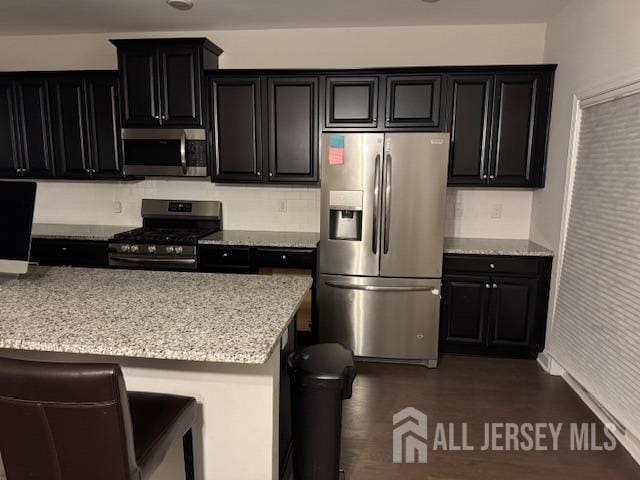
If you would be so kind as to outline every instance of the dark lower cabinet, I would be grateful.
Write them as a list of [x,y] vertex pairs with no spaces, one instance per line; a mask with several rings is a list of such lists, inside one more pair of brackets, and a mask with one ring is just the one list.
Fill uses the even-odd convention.
[[318,151],[318,81],[317,77],[301,78],[278,78],[267,79],[268,149],[269,181],[281,182],[302,181],[318,181],[317,167]]
[[31,246],[30,261],[47,266],[68,266],[91,267],[108,267],[108,243],[103,241],[42,239],[34,238]]
[[[533,357],[544,348],[551,265],[551,257],[527,257],[522,263],[523,257],[506,257],[445,255],[440,330],[440,352],[445,353]],[[535,273],[531,270],[535,264]],[[500,270],[506,273],[495,273]]]
[[17,78],[16,84],[18,130],[19,130],[22,173],[25,177],[49,178],[54,176],[54,168],[51,124],[49,104],[49,92],[47,80],[44,76]]

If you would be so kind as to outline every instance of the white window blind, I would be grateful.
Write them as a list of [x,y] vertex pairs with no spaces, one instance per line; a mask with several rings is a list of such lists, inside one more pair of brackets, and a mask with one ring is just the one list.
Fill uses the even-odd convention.
[[554,321],[549,341],[549,353],[605,408],[636,436],[640,438],[640,93],[583,108],[578,140],[577,158]]

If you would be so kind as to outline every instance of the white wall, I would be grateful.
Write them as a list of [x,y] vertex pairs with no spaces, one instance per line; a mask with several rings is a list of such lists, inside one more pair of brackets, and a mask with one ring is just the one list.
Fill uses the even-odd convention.
[[[640,41],[637,36],[640,25],[640,3],[636,0],[610,0],[603,2],[596,0],[574,0],[548,23],[544,59],[548,63],[558,63],[555,82],[546,183],[545,189],[535,191],[533,198],[531,226],[531,239],[557,252],[561,251],[561,234],[564,194],[567,176],[568,153],[572,120],[573,96],[616,78],[627,76],[629,72],[640,71]],[[552,278],[550,312],[552,314],[557,278],[554,264],[554,274]],[[549,316],[548,335],[552,335],[553,316]]]
[[[220,61],[223,68],[263,68],[312,67],[325,68],[426,65],[522,64],[543,62],[545,28],[543,24],[497,25],[271,30],[128,34],[98,34],[0,37],[0,70],[95,69],[116,67],[116,51],[107,39],[152,36],[206,36],[225,49]],[[35,219],[41,222],[74,223],[85,222],[126,225],[138,222],[139,200],[146,196],[219,199],[225,202],[225,228],[319,230],[318,196],[317,189],[300,188],[274,189],[270,188],[218,186],[202,182],[181,181],[147,181],[134,184],[89,184],[42,181]],[[451,202],[465,205],[462,216],[449,215],[447,234],[460,236],[528,238],[532,193],[525,191],[487,191],[454,189],[447,195]],[[490,213],[493,205],[503,205],[502,219],[492,219]],[[121,201],[123,213],[114,213],[113,201]],[[287,212],[281,212],[284,201]]]

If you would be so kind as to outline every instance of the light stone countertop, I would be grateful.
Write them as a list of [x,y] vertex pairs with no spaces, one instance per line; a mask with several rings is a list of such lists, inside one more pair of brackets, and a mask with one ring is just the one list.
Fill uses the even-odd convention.
[[522,256],[554,257],[553,251],[528,240],[512,239],[493,239],[471,238],[445,238],[444,249],[444,254],[462,254]]
[[2,313],[0,324],[0,348],[69,353],[78,353],[174,360],[259,364],[267,361],[312,283],[311,276],[275,275],[271,276],[51,267],[30,267],[29,273],[18,279],[0,282],[0,302]]
[[116,234],[136,228],[136,226],[93,225],[81,224],[33,224],[32,237],[42,239],[88,240],[99,241],[108,241]]
[[312,249],[316,248],[319,241],[319,233],[315,232],[299,232],[265,231],[232,230],[223,230],[200,239],[199,244],[210,245],[226,245],[262,247],[297,248],[308,248]]

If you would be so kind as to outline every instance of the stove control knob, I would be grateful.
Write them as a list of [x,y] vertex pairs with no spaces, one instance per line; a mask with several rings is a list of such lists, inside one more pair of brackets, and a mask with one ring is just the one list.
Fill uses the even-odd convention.
[[175,254],[181,254],[183,252],[183,248],[180,246],[176,246],[174,250]]
[[131,247],[127,244],[124,244],[120,246],[120,251],[123,252],[129,252]]
[[134,253],[138,252],[139,248],[137,245],[131,245],[130,250],[133,254]]
[[167,246],[166,249],[166,253],[169,253],[170,254],[174,252],[174,247],[172,246]]
[[154,253],[156,252],[156,246],[154,245],[149,245],[148,248],[148,252],[153,254]]

